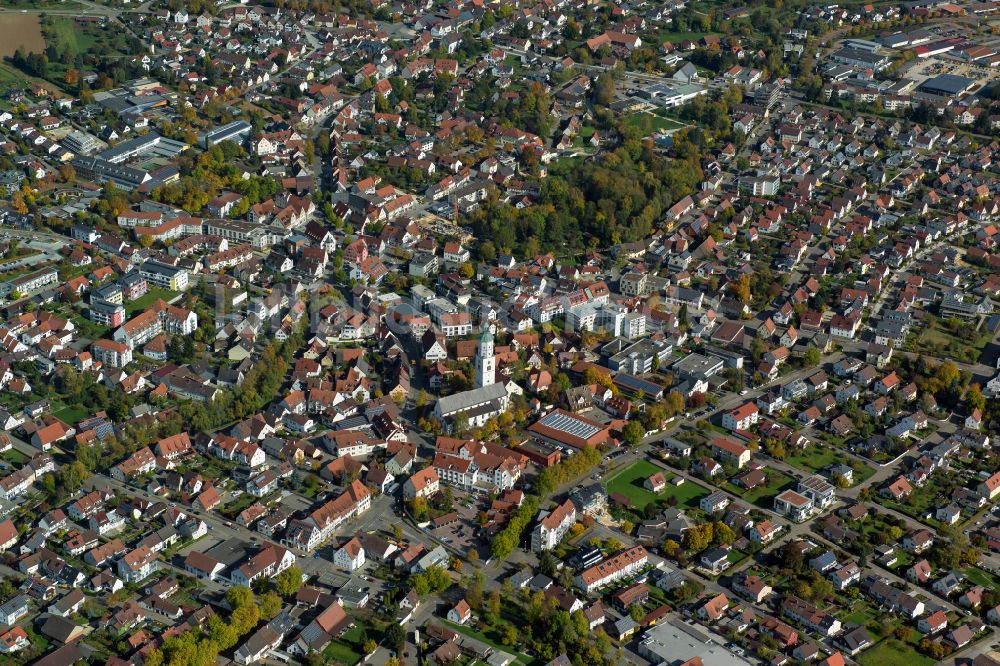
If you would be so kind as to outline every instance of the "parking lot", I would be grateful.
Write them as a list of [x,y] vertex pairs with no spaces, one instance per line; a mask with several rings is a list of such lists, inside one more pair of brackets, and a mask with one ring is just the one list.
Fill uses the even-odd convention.
[[[471,548],[479,546],[479,540],[475,533],[477,525],[477,517],[481,508],[478,503],[482,499],[475,496],[455,491],[454,511],[458,516],[458,520],[442,526],[429,530],[430,534],[460,552],[466,552]],[[480,550],[480,556],[489,555]]]
[[905,67],[900,70],[901,75],[914,82],[914,88],[918,87],[927,80],[939,75],[948,74],[971,78],[976,81],[976,91],[1000,81],[1000,68],[962,61],[954,57],[945,55],[913,60]]

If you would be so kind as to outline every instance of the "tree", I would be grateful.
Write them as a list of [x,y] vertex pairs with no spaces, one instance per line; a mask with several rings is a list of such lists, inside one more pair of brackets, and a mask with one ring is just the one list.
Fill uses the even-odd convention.
[[367,655],[373,653],[377,648],[377,644],[375,640],[370,638],[363,642],[362,649],[363,653]]
[[978,384],[971,384],[965,397],[970,411],[975,409],[984,410],[986,406],[986,401]]
[[296,566],[292,566],[279,573],[275,578],[275,588],[278,594],[286,598],[296,594],[302,584],[302,571]]
[[414,519],[418,522],[422,522],[426,520],[428,516],[429,507],[426,499],[422,497],[417,497],[410,501],[410,511]]
[[737,280],[730,282],[728,287],[731,294],[744,304],[749,304],[752,299],[752,295],[749,275],[743,273]]
[[712,525],[713,537],[712,539],[714,544],[732,544],[735,540],[735,535],[732,529],[722,521],[716,522]]
[[401,650],[406,640],[406,632],[399,624],[392,623],[386,629],[384,638],[388,645],[395,649],[397,652]]
[[143,662],[145,666],[163,666],[164,661],[163,652],[157,648],[152,648],[143,658]]
[[631,619],[638,623],[645,617],[645,613],[643,607],[639,604],[633,604],[629,610],[629,612]]
[[713,525],[710,522],[705,524],[698,525],[690,529],[684,534],[684,538],[687,549],[692,552],[699,552],[707,548],[712,542],[714,531]]
[[226,591],[226,601],[233,610],[254,604],[254,593],[249,587],[241,586],[235,586]]
[[277,594],[273,592],[267,592],[260,597],[260,612],[263,617],[268,620],[272,619],[279,614],[282,608],[283,604],[281,597]]
[[221,649],[225,650],[234,646],[238,641],[240,637],[233,626],[224,622],[220,616],[211,616],[206,624],[206,632],[209,639]]
[[615,91],[615,82],[610,72],[604,72],[598,76],[595,87],[595,103],[602,106],[608,106],[614,101]]
[[820,350],[814,347],[809,347],[804,354],[804,364],[808,367],[814,367],[820,365],[822,358]]
[[639,421],[633,420],[626,424],[622,430],[622,435],[626,443],[630,446],[634,447],[639,445],[645,435],[645,430]]
[[239,636],[243,636],[250,632],[257,624],[260,619],[260,608],[255,604],[251,603],[250,605],[238,607],[232,614],[231,619],[231,625]]

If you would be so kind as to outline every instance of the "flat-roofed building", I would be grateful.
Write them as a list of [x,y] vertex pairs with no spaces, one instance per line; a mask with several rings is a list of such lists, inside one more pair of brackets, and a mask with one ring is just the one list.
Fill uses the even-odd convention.
[[207,149],[224,141],[232,141],[236,143],[241,143],[249,136],[252,131],[252,127],[247,121],[238,120],[216,128],[202,135],[199,140],[202,146]]
[[713,637],[704,629],[677,619],[655,625],[646,632],[638,646],[638,655],[655,664],[700,664],[704,666],[748,666],[749,662],[739,657],[722,645],[726,641],[720,637]]
[[72,130],[61,142],[64,147],[73,152],[79,155],[89,155],[97,151],[101,145],[97,138],[87,133],[79,130]]

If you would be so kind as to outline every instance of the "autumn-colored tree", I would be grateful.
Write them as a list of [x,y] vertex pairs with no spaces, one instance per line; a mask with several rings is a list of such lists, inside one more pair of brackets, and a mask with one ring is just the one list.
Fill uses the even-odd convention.
[[728,288],[731,294],[741,302],[745,304],[751,303],[752,295],[749,275],[744,273],[736,280],[729,283]]
[[714,533],[713,527],[711,523],[698,525],[685,532],[684,537],[685,544],[688,550],[692,552],[699,552],[705,549],[711,544]]

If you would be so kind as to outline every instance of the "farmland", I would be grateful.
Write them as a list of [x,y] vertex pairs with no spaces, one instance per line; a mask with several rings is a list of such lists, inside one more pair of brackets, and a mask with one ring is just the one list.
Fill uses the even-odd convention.
[[0,14],[0,57],[6,58],[14,55],[16,51],[20,48],[27,52],[42,52],[45,48],[45,41],[42,34],[39,20],[37,15],[4,12]]

